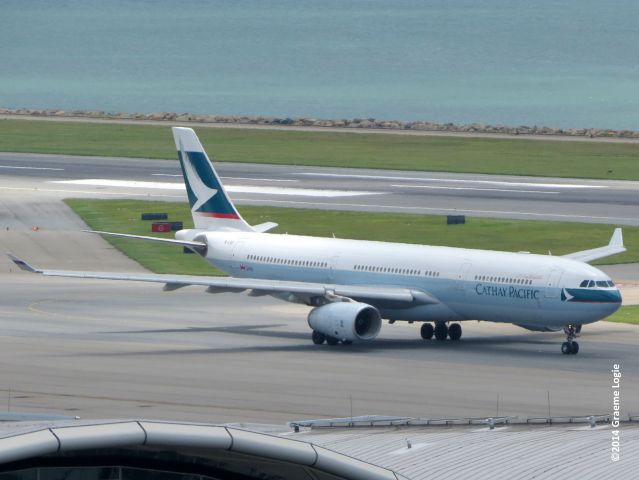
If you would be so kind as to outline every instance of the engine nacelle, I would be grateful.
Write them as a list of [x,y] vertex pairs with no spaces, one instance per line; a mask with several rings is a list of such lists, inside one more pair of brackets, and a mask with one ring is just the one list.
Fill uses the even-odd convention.
[[364,303],[350,302],[337,302],[327,304],[313,309],[308,316],[308,323],[311,328],[325,335],[344,341],[369,341],[375,339],[381,330],[381,316],[378,310],[372,306]]
[[184,247],[186,248],[190,248],[197,253],[203,257],[207,257],[208,247],[208,240],[206,236],[206,232],[204,230],[196,229],[184,229],[176,232],[175,236],[176,240],[195,241],[201,242],[207,245],[206,247]]

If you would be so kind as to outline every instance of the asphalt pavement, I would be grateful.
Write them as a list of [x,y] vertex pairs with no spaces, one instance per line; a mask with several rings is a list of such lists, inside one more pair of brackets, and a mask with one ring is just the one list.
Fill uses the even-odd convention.
[[423,341],[419,335],[419,324],[384,324],[377,340],[365,345],[313,345],[306,319],[308,307],[285,303],[266,297],[253,298],[240,294],[207,294],[203,288],[193,287],[165,293],[158,285],[44,277],[23,272],[0,273],[1,302],[0,313],[0,370],[5,398],[13,411],[69,414],[89,418],[124,418],[137,417],[216,422],[245,422],[282,423],[289,420],[350,416],[351,397],[354,415],[392,415],[434,418],[485,417],[498,415],[547,416],[549,395],[551,415],[598,415],[612,412],[612,364],[619,363],[622,371],[622,414],[639,411],[639,327],[601,322],[583,327],[579,355],[561,355],[560,347],[564,334],[532,332],[510,325],[464,322],[464,336],[460,342]]
[[[266,165],[260,164],[216,163],[216,167],[233,200],[240,204],[426,214],[464,214],[469,216],[605,223],[617,225],[639,225],[639,182],[442,173]],[[182,201],[186,198],[177,161],[142,159],[6,153],[0,153],[0,191],[27,191],[56,198],[78,195],[113,198],[145,198]]]

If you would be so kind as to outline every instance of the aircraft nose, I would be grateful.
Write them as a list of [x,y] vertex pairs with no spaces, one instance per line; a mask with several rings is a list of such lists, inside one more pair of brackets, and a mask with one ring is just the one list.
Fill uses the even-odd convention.
[[621,293],[618,288],[616,288],[607,292],[609,297],[604,305],[605,310],[606,308],[607,315],[611,315],[615,312],[621,307],[622,301]]
[[611,301],[620,304],[622,303],[622,298],[620,290],[617,288],[616,288],[612,291],[611,292],[611,297],[612,295]]

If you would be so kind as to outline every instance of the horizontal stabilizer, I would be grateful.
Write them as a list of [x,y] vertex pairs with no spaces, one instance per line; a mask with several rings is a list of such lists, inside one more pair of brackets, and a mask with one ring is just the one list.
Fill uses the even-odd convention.
[[259,233],[264,233],[273,229],[277,227],[278,225],[277,223],[271,222],[266,222],[264,223],[252,226],[253,230]]
[[202,242],[171,239],[157,237],[147,236],[142,236],[129,234],[99,231],[84,230],[84,232],[107,236],[112,236],[124,238],[133,239],[143,240],[176,245],[190,247],[196,249],[201,248],[205,248],[208,246]]
[[564,255],[564,258],[568,258],[586,263],[602,258],[625,252],[626,249],[623,243],[622,228],[616,228],[607,246],[582,251]]

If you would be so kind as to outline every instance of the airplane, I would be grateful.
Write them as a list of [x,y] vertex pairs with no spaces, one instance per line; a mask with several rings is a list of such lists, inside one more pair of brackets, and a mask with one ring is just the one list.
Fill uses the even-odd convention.
[[248,291],[251,296],[270,295],[279,299],[312,307],[307,319],[314,343],[333,345],[372,341],[379,335],[383,318],[393,325],[396,321],[423,322],[420,332],[423,339],[459,341],[462,335],[461,322],[471,320],[511,323],[533,331],[558,331],[564,329],[566,340],[560,347],[563,354],[577,354],[580,346],[575,340],[583,325],[603,319],[616,311],[623,301],[618,289],[607,275],[587,262],[625,251],[621,229],[616,228],[607,246],[560,256],[508,252],[266,233],[278,225],[272,222],[251,226],[242,217],[231,200],[195,132],[189,128],[172,128],[195,228],[177,231],[174,239],[97,231],[91,233],[176,245],[193,251],[230,276],[224,277],[52,270],[39,269],[9,253],[10,258],[22,269],[48,276],[74,277],[163,283],[165,292],[191,285],[205,286],[210,293]]

